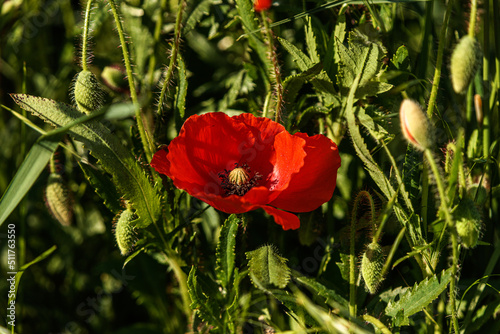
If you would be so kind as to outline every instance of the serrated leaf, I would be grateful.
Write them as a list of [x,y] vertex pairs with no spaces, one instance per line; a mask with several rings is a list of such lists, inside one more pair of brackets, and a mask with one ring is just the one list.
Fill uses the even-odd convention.
[[420,170],[419,165],[423,162],[418,158],[422,155],[410,144],[408,144],[405,157],[405,160],[403,164],[403,180],[405,187],[409,194],[409,197],[412,201],[416,199],[418,195],[420,186]]
[[214,301],[210,296],[214,296],[214,294],[207,293],[205,288],[211,285],[207,278],[196,270],[197,269],[193,266],[190,271],[187,283],[189,294],[192,302],[190,306],[193,310],[198,310],[200,316],[203,320],[216,327],[223,328],[223,325],[220,319],[220,312],[223,308]]
[[259,29],[253,8],[253,2],[250,0],[236,0],[236,8],[244,29],[246,33],[246,37],[250,45],[256,52],[263,64],[266,64],[266,68],[270,65],[270,61],[267,54],[267,47],[263,41],[259,38],[263,35],[258,31]]
[[430,278],[428,278],[413,287],[413,289],[407,291],[401,295],[399,300],[395,302],[389,302],[384,313],[392,318],[395,326],[409,325],[409,321],[408,317],[420,311],[435,299],[445,290],[453,275],[452,268],[450,268],[443,271],[438,279],[437,274]]
[[221,229],[216,250],[216,266],[215,271],[217,279],[223,287],[227,289],[229,286],[233,272],[235,259],[235,252],[236,236],[238,229],[238,224],[239,220],[236,215],[233,214],[225,221]]
[[453,203],[455,197],[457,192],[459,180],[459,174],[464,173],[463,168],[463,150],[462,150],[464,143],[464,133],[462,129],[457,137],[457,141],[455,145],[455,150],[453,160],[448,179],[448,183],[447,190],[448,198],[450,203]]
[[209,14],[210,8],[212,6],[213,0],[201,0],[196,6],[190,13],[187,17],[184,24],[183,23],[183,28],[182,35],[185,35],[191,31],[201,20],[202,16]]
[[79,165],[88,181],[95,191],[103,201],[106,206],[112,213],[117,214],[123,210],[120,200],[120,196],[117,191],[116,187],[108,176],[103,174],[101,171],[94,168],[84,163],[78,162]]
[[287,51],[292,57],[292,58],[297,65],[300,70],[302,71],[306,71],[314,65],[314,62],[303,52],[294,45],[285,39],[278,37],[277,38],[278,40],[281,44]]
[[309,57],[313,63],[319,63],[320,61],[320,57],[317,50],[316,36],[315,35],[312,26],[311,17],[307,17],[307,24],[305,27],[305,35],[306,39],[307,49],[309,56]]
[[290,270],[286,264],[287,259],[279,256],[275,247],[271,245],[266,245],[254,251],[247,252],[246,255],[250,272],[250,276],[255,286],[267,292],[267,288],[273,285],[283,289],[287,285],[290,278]]
[[[110,132],[108,128],[96,121],[92,121],[72,127],[68,132],[74,139],[83,143],[100,162],[104,170],[112,176],[114,183],[125,199],[131,203],[138,217],[137,227],[145,228],[156,220],[160,213],[160,200],[154,188],[135,158],[128,149],[123,146],[119,139]],[[64,127],[84,115],[73,107],[64,103],[51,100],[23,94],[12,94],[13,99],[20,107],[32,113],[55,127]]]
[[317,75],[321,72],[322,68],[321,64],[319,63],[314,65],[309,69],[298,74],[293,75],[289,76],[283,80],[284,100],[288,103],[293,103],[300,89],[302,88],[303,84],[313,79]]

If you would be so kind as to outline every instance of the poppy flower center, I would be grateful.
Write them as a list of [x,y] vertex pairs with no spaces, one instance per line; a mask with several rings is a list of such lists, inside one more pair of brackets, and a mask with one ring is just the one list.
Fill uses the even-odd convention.
[[235,167],[231,170],[226,169],[222,172],[218,173],[218,175],[221,180],[221,186],[225,192],[226,197],[227,196],[235,194],[235,195],[242,196],[246,194],[249,190],[258,185],[258,181],[263,177],[260,173],[256,172],[252,175],[251,169],[246,163],[240,166],[238,163],[235,163]]

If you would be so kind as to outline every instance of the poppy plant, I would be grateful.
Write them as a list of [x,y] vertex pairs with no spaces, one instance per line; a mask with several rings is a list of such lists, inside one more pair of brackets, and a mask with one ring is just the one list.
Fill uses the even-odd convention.
[[156,152],[150,164],[156,171],[169,177],[177,188],[185,190],[191,195],[226,213],[242,213],[261,208],[274,217],[275,221],[285,229],[296,229],[301,225],[298,217],[290,212],[305,212],[312,211],[331,198],[336,185],[337,171],[340,166],[340,158],[336,144],[323,135],[309,136],[303,133],[289,134],[282,125],[264,117],[256,117],[249,113],[245,113],[232,117],[220,112],[215,112],[188,117],[179,134],[167,147]]

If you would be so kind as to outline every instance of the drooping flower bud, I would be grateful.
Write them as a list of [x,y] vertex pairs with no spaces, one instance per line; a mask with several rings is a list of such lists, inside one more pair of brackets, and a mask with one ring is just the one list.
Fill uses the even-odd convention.
[[450,68],[452,85],[455,92],[460,94],[465,92],[480,65],[482,54],[480,46],[476,39],[468,35],[466,35],[460,39],[453,52],[451,58],[451,63]]
[[468,198],[464,198],[458,205],[453,212],[453,217],[456,223],[456,228],[462,244],[465,248],[474,248],[477,244],[480,235],[482,224],[482,220],[481,215],[475,204],[472,200]]
[[431,146],[432,138],[431,126],[425,114],[420,107],[414,100],[406,99],[401,103],[400,110],[400,120],[402,132],[407,140],[419,150],[424,150]]
[[371,294],[374,294],[382,281],[383,281],[382,272],[383,267],[385,259],[382,248],[377,242],[371,242],[368,246],[362,257],[361,264],[361,273],[367,289]]
[[136,239],[136,235],[134,227],[132,223],[134,220],[134,215],[131,209],[128,208],[117,215],[117,218],[115,228],[115,236],[118,247],[122,255],[127,255],[133,248],[135,244]]
[[264,11],[268,10],[271,6],[272,4],[272,0],[255,0],[254,3],[254,8],[256,12]]
[[101,107],[103,101],[102,98],[102,89],[101,85],[93,73],[87,70],[83,70],[76,75],[76,80],[74,86],[74,96],[76,104],[79,110],[84,113],[89,114],[95,111]]
[[246,253],[250,274],[250,278],[255,286],[261,289],[266,289],[272,286],[276,286],[280,288],[285,288],[290,279],[290,270],[286,263],[288,259],[279,256],[275,247],[271,245],[265,245],[255,250]]
[[47,207],[52,215],[61,225],[66,226],[71,225],[73,216],[72,203],[72,196],[63,177],[59,174],[54,172],[49,175],[48,181],[45,190],[45,202]]

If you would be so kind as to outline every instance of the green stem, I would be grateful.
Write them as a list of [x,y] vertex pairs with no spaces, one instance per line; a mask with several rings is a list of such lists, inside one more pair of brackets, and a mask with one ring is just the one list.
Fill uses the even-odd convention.
[[350,257],[349,280],[350,291],[349,298],[349,312],[352,317],[356,317],[357,310],[356,299],[356,272],[355,259],[356,261],[355,247],[356,227],[358,211],[360,204],[363,199],[367,199],[369,201],[372,217],[373,220],[375,210],[373,201],[371,196],[368,191],[360,191],[356,197],[354,201],[351,217],[350,236]]
[[190,307],[191,301],[187,284],[187,276],[182,269],[180,263],[178,255],[171,249],[167,248],[165,251],[166,259],[173,271],[176,278],[178,282],[181,296],[183,302],[184,312],[188,320],[191,316],[191,309]]
[[[161,33],[161,28],[162,30],[164,20],[163,19],[163,13],[165,10],[167,4],[167,0],[162,0],[160,5],[159,12],[160,13],[158,18],[156,21],[155,29],[153,39],[154,37],[154,45],[158,45],[160,41]],[[156,66],[156,54],[157,53],[153,52],[150,59],[148,71],[149,83],[149,87],[153,86],[154,76],[154,70]]]
[[158,114],[162,114],[162,108],[164,103],[166,92],[168,88],[169,84],[172,79],[177,60],[177,58],[180,42],[181,27],[182,19],[182,15],[184,7],[184,0],[178,4],[175,28],[174,35],[174,39],[172,45],[172,49],[170,57],[170,60],[162,87],[159,99],[158,108]]
[[261,11],[261,16],[264,26],[264,30],[266,35],[268,48],[269,57],[271,61],[271,78],[274,78],[274,91],[276,100],[275,111],[275,121],[279,124],[281,121],[281,110],[283,106],[283,86],[281,80],[281,76],[280,67],[278,63],[276,51],[274,47],[274,37],[271,29],[269,24],[269,20],[267,16],[266,11]]
[[145,152],[148,163],[151,160],[154,147],[152,138],[148,136],[145,130],[144,123],[144,118],[138,103],[138,99],[137,94],[135,87],[134,78],[129,55],[127,46],[122,25],[115,2],[114,0],[109,0],[116,26],[117,32],[119,36],[121,47],[125,64],[127,75],[132,102],[137,106],[135,114],[137,123],[137,126]]
[[374,317],[367,314],[365,314],[362,319],[372,324],[378,329],[379,329],[381,333],[386,334],[391,334],[391,331],[378,319]]
[[92,0],[88,0],[87,3],[85,12],[84,23],[83,33],[82,40],[82,47],[81,66],[84,71],[88,70],[87,62],[88,58],[88,42],[90,15],[92,3]]
[[470,19],[469,24],[468,35],[473,38],[475,37],[476,15],[477,17],[477,0],[472,0],[471,5]]
[[428,104],[427,114],[429,118],[432,118],[434,108],[437,96],[441,75],[443,59],[444,50],[446,46],[447,42],[448,23],[451,15],[452,6],[453,0],[449,0],[445,13],[442,27],[440,33],[438,50],[437,54],[436,65],[431,92]]
[[456,287],[458,260],[458,238],[455,223],[452,217],[450,208],[446,194],[442,178],[433,155],[430,149],[425,149],[425,155],[429,165],[434,175],[440,199],[441,199],[440,210],[444,214],[447,225],[451,230],[452,242],[452,254],[453,258],[452,267],[452,277],[450,283],[450,293],[449,291],[450,304],[452,311],[451,319],[455,333],[459,333],[459,329],[457,317],[456,302],[456,298],[455,291]]

